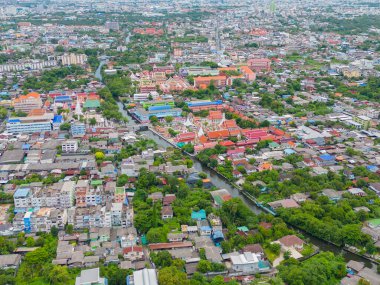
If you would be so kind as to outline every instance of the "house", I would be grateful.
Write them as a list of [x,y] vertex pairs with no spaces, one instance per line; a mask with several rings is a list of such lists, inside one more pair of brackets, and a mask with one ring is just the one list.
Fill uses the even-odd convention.
[[84,266],[87,267],[92,267],[96,266],[99,262],[100,259],[99,256],[85,256],[83,262],[84,262]]
[[140,246],[130,246],[132,247],[127,247],[123,249],[123,254],[124,258],[131,261],[142,260],[144,259],[144,255],[143,248]]
[[94,268],[92,269],[82,270],[80,274],[76,279],[75,285],[106,285],[109,283],[108,282],[107,278],[101,278],[99,274],[99,268]]
[[356,261],[352,260],[351,260],[347,263],[346,267],[353,270],[353,271],[357,273],[363,269],[364,268],[364,264],[361,262]]
[[379,196],[380,196],[380,182],[375,182],[377,183],[370,183],[369,185],[369,189],[373,191]]
[[191,214],[191,219],[199,221],[201,220],[205,220],[206,218],[206,211],[203,209],[202,209],[198,211],[193,211]]
[[294,235],[288,235],[279,239],[278,241],[282,247],[283,246],[285,248],[293,248],[297,250],[301,250],[303,249],[304,241],[298,237]]
[[211,237],[215,244],[216,245],[218,246],[224,239],[224,236],[222,231],[218,230],[216,231],[212,231]]
[[212,232],[212,229],[209,224],[207,220],[198,220],[197,223],[198,231],[201,236],[210,236]]
[[19,254],[8,254],[4,255],[0,255],[0,269],[4,270],[11,269],[17,269],[19,266],[21,262],[21,255]]
[[298,203],[302,203],[306,201],[308,197],[306,194],[302,193],[296,193],[292,195],[289,197]]
[[331,166],[336,164],[336,160],[334,156],[329,154],[323,154],[317,158],[317,162],[319,166]]
[[268,203],[268,204],[272,209],[283,208],[297,208],[301,206],[294,200],[292,199],[282,199],[284,200],[280,200]]
[[361,189],[359,188],[351,188],[347,190],[349,191],[348,192],[353,195],[363,197],[368,195]]
[[261,245],[259,244],[248,244],[250,245],[246,245],[242,250],[244,252],[250,252],[260,256],[260,258],[264,257],[264,251]]
[[259,271],[259,260],[256,254],[249,252],[245,252],[242,254],[236,255],[232,255],[231,258],[232,268],[234,271],[248,273],[255,273]]
[[152,199],[154,202],[161,201],[162,201],[163,197],[163,196],[162,192],[155,192],[153,193],[149,195],[148,194],[148,198]]
[[368,221],[368,225],[371,229],[375,229],[380,228],[380,219],[373,219]]
[[135,271],[134,270],[133,275],[127,276],[126,283],[126,285],[158,285],[156,273],[156,269],[151,269],[143,268],[145,269]]
[[325,189],[322,191],[322,195],[327,196],[330,200],[335,202],[339,201],[342,197],[342,193],[340,190],[340,192],[333,189]]
[[182,242],[184,238],[184,234],[182,233],[168,233],[167,236],[167,240],[168,238],[169,242]]
[[149,244],[149,247],[150,251],[163,250],[167,250],[183,248],[192,248],[193,246],[192,242],[186,241],[182,242],[178,242],[164,243],[159,243]]
[[166,194],[164,198],[163,199],[163,206],[168,206],[172,204],[175,200],[176,198],[175,194]]
[[161,217],[163,220],[168,219],[174,218],[173,217],[173,211],[171,206],[163,206],[162,210],[161,211]]

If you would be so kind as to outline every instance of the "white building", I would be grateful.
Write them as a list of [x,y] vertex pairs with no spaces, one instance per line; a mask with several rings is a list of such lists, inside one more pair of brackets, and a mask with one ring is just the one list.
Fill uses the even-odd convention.
[[127,285],[158,285],[156,273],[156,269],[148,269],[146,268],[141,270],[135,271],[134,270],[133,275],[127,276]]
[[72,53],[68,54],[65,54],[57,58],[61,60],[63,66],[64,65],[82,65],[86,63],[87,61],[87,56],[84,54],[76,54]]
[[62,143],[62,152],[67,153],[75,153],[78,149],[78,141],[76,140],[67,140]]
[[247,252],[243,252],[245,253],[235,256],[231,256],[232,268],[234,270],[240,272],[250,273],[259,272],[259,262],[258,258],[255,253]]
[[123,207],[122,203],[112,203],[111,210],[111,222],[112,226],[121,226],[122,224],[122,211]]

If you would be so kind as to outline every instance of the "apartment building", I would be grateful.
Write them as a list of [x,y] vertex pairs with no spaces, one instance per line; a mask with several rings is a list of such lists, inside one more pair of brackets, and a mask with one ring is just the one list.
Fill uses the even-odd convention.
[[18,212],[13,220],[13,227],[15,232],[25,231],[26,233],[39,232],[49,232],[53,226],[59,229],[64,229],[67,222],[67,209],[58,209],[45,207],[23,213]]
[[35,208],[52,207],[60,209],[64,209],[72,207],[74,204],[74,191],[75,181],[66,181],[64,182],[60,182],[47,186],[42,185],[38,187],[21,187],[17,189],[14,195],[14,200],[15,208],[17,212],[25,212],[29,208]]
[[78,149],[78,141],[76,140],[67,140],[62,143],[62,152],[65,153],[75,153]]
[[71,127],[70,132],[71,130],[71,134],[74,138],[79,137],[83,137],[86,133],[86,128],[84,123],[76,122],[72,124]]
[[0,65],[0,73],[14,72],[18,71],[29,70],[43,70],[44,68],[57,66],[58,64],[56,60],[50,60],[44,61],[36,60],[38,61],[24,62],[14,63],[4,64]]
[[65,54],[59,57],[58,56],[58,60],[61,60],[63,66],[64,65],[82,65],[86,63],[87,61],[87,56],[84,54],[77,54],[72,53],[68,54]]
[[270,72],[271,70],[271,60],[270,60],[266,58],[254,58],[248,60],[248,65],[251,70],[258,72]]

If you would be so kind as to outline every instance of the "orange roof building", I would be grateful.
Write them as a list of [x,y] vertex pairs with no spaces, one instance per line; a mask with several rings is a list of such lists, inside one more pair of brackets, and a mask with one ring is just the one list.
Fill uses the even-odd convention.
[[255,81],[256,79],[256,73],[251,70],[248,66],[242,66],[241,65],[240,70],[242,73],[246,81],[247,80],[249,82]]
[[28,112],[33,109],[40,109],[43,105],[40,95],[41,94],[35,93],[37,92],[33,92],[26,95],[21,95],[17,98],[14,99],[12,103],[15,110],[17,111]]
[[214,140],[228,138],[229,136],[229,131],[226,129],[223,130],[213,131],[208,132],[207,135],[210,140]]
[[223,117],[223,115],[221,111],[220,110],[216,110],[216,111],[211,110],[210,112],[209,110],[208,120],[212,122],[212,123],[216,123],[221,121]]
[[265,163],[260,164],[258,168],[258,170],[259,172],[267,170],[272,170],[273,168],[272,164],[268,162],[263,162]]
[[194,87],[197,88],[203,88],[208,86],[212,83],[215,87],[224,87],[227,85],[231,85],[232,81],[231,83],[226,76],[221,75],[219,76],[201,76],[194,78]]

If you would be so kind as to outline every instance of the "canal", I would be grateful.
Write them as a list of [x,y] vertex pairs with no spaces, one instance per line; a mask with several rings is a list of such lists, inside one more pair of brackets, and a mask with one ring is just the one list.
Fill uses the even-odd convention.
[[[264,212],[239,192],[239,190],[234,187],[217,174],[216,172],[209,168],[202,165],[196,158],[190,157],[193,161],[195,170],[199,172],[203,172],[207,174],[210,179],[215,186],[220,189],[226,189],[230,193],[232,197],[237,197],[241,198],[250,209],[256,214]],[[317,246],[321,251],[329,251],[333,252],[338,255],[342,255],[346,261],[353,260],[363,262],[367,267],[371,268],[376,265],[370,261],[364,258],[352,253],[347,251],[342,248],[326,242],[307,233],[297,229],[293,229],[299,232],[307,239],[313,244]],[[154,140],[158,146],[165,148],[173,146],[165,140],[160,137],[149,130],[150,131],[139,132],[147,138]],[[127,112],[123,107],[123,103],[118,102],[119,109],[122,114],[129,119],[128,126],[136,126],[138,125]]]

